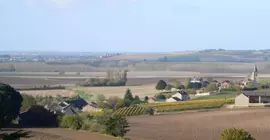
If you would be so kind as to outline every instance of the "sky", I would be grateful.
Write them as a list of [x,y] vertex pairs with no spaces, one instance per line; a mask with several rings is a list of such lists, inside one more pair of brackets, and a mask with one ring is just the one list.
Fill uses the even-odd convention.
[[270,49],[270,0],[0,0],[0,51],[58,51],[81,52],[116,52],[164,52],[223,48],[224,49]]

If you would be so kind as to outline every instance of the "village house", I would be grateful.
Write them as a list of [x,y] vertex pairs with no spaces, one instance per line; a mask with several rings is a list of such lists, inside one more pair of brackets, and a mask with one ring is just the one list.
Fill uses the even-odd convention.
[[76,114],[80,112],[82,112],[83,107],[87,106],[88,104],[84,99],[79,96],[71,100],[63,101],[58,103],[58,107],[56,108],[55,112],[59,112],[63,114],[69,115]]
[[231,82],[228,80],[226,80],[221,83],[221,88],[228,88],[230,86]]
[[85,112],[96,112],[101,111],[101,109],[97,107],[99,106],[94,102],[90,102],[90,103],[84,106],[83,105],[82,111]]
[[238,107],[247,107],[251,106],[262,105],[269,104],[270,102],[270,92],[266,92],[250,91],[244,91],[242,94],[238,95],[235,99],[235,106]]
[[173,96],[165,101],[167,102],[176,102],[189,100],[190,98],[188,93],[182,90],[176,93],[177,94],[171,95]]

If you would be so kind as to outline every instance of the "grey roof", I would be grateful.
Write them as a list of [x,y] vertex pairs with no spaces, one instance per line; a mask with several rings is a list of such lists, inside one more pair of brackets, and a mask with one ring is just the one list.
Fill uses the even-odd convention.
[[270,92],[265,92],[251,91],[244,91],[243,94],[247,96],[270,96]]
[[173,99],[177,101],[181,101],[182,100],[177,97],[172,97]]

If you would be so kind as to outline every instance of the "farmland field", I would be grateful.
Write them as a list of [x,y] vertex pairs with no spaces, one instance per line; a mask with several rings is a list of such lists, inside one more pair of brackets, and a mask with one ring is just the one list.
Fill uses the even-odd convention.
[[125,93],[126,89],[130,89],[133,95],[137,95],[142,98],[144,98],[146,96],[152,96],[157,93],[159,92],[156,90],[154,85],[143,85],[141,86],[131,86],[113,87],[82,87],[72,89],[74,90],[81,90],[87,93],[94,95],[94,96],[98,94],[102,94],[106,96],[106,97],[113,96],[123,97]]
[[[268,125],[270,122],[269,116],[270,112],[270,108],[248,108],[244,109],[226,109],[217,111],[203,112],[187,112],[180,114],[161,115],[153,116],[136,116],[128,117],[128,121],[130,126],[130,131],[128,132],[126,137],[130,138],[132,140],[138,140],[142,139],[147,140],[168,140],[179,140],[179,138],[186,140],[218,140],[222,131],[226,128],[233,127],[242,128],[251,133],[252,136],[258,140],[268,140],[270,136],[270,125]],[[66,139],[71,140],[86,140],[91,139],[108,140],[112,140],[115,138],[108,137],[87,132],[78,131],[55,128],[33,128],[29,129],[25,129],[32,131],[35,136],[31,139],[39,140],[43,140],[47,139],[58,140]]]
[[137,140],[141,139],[154,140],[158,139],[161,140],[179,140],[179,138],[186,140],[218,140],[222,131],[226,128],[231,127],[237,127],[242,128],[250,132],[252,136],[259,140],[268,140],[270,136],[270,125],[268,125],[270,122],[269,116],[270,112],[269,108],[250,108],[246,109],[223,110],[211,112],[200,112],[177,114],[171,115],[149,116],[134,116],[128,118],[130,125],[131,130],[126,136],[132,140]]
[[[66,75],[58,75],[58,73],[54,72],[0,72],[0,82],[6,83],[11,85],[17,88],[26,87],[31,87],[45,85],[66,85],[75,84],[83,81],[91,77],[97,77],[97,76],[101,78],[105,76],[105,72],[88,72],[82,73],[78,76],[71,72],[66,73]],[[217,80],[242,80],[246,75],[246,73],[201,73],[197,72],[163,71],[152,71],[154,72],[146,71],[139,72],[128,72],[128,78],[127,85],[133,86],[138,85],[155,84],[158,80],[162,79],[166,80],[173,79],[177,79],[182,82],[184,82],[186,77],[191,76],[207,76],[212,77]],[[269,74],[260,74],[259,76],[262,78],[269,77]]]
[[114,138],[110,136],[103,136],[103,135],[90,132],[86,132],[80,131],[63,129],[59,128],[34,128],[28,129],[27,127],[26,131],[30,131],[31,132],[30,135],[34,136],[30,138],[22,138],[22,140],[90,140],[88,139],[95,140],[119,140],[116,138]]

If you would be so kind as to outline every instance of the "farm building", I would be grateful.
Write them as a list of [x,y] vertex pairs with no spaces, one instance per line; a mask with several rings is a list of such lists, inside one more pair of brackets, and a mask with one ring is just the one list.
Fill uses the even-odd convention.
[[175,102],[189,100],[190,98],[188,93],[182,90],[177,93],[173,95],[171,95],[173,96],[165,101],[167,102]]
[[268,92],[262,92],[250,91],[246,91],[236,97],[235,100],[235,106],[251,106],[262,105],[270,103],[270,93]]
[[84,107],[88,105],[88,104],[85,100],[78,96],[78,97],[75,98],[71,100],[63,101],[58,103],[58,106],[55,111],[57,112],[61,112],[63,114],[68,114],[68,115],[80,113],[83,108]]

